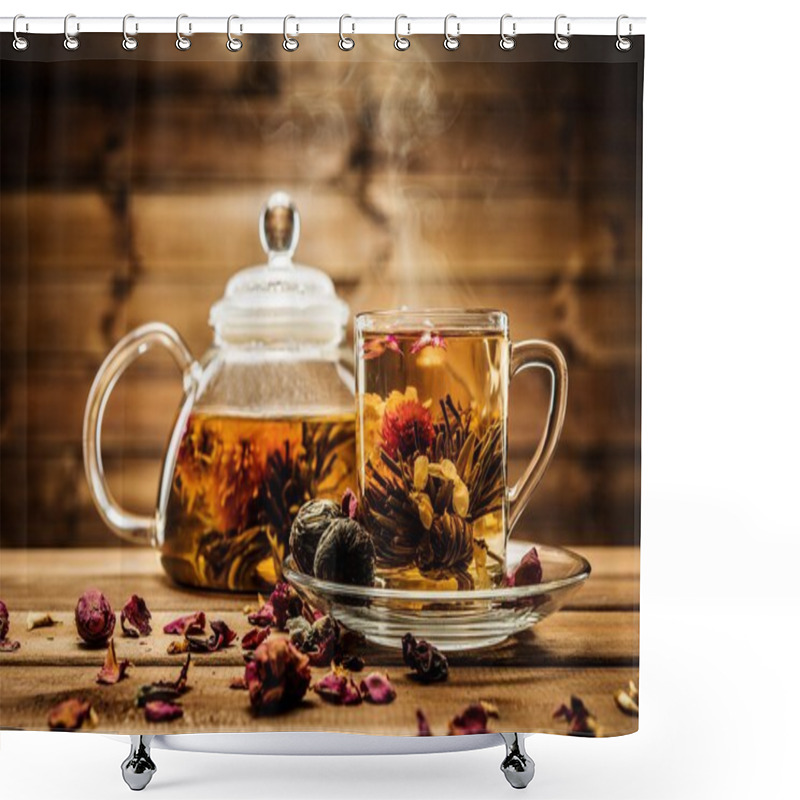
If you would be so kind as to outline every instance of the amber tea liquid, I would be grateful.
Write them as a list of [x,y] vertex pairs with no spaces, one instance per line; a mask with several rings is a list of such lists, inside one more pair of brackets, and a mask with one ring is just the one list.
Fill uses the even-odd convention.
[[403,333],[370,329],[359,333],[357,441],[360,495],[366,524],[376,545],[377,575],[384,586],[408,589],[455,589],[488,588],[499,585],[505,572],[506,504],[505,418],[507,405],[508,343],[503,333],[458,330]]
[[167,572],[178,582],[201,587],[238,591],[272,588],[278,577],[277,563],[285,557],[291,524],[301,504],[313,498],[339,499],[346,488],[355,488],[355,415],[268,419],[204,412],[190,415],[179,448],[167,505],[162,562]]

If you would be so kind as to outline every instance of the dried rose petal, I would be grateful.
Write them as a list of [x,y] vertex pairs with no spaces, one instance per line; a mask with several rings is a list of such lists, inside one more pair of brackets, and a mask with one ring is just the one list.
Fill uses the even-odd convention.
[[99,590],[89,589],[79,598],[75,611],[75,620],[78,633],[85,642],[93,646],[105,645],[112,635],[116,624],[116,618],[113,610],[107,599]]
[[0,640],[0,652],[14,652],[19,649],[21,645],[19,641],[13,641],[8,639]]
[[227,647],[237,638],[237,634],[231,629],[227,625],[223,620],[214,620],[210,622],[212,633],[209,637],[204,639],[199,637],[190,636],[186,636],[190,652],[214,652]]
[[364,699],[373,704],[387,704],[392,702],[396,697],[396,692],[391,683],[387,673],[372,672],[362,679],[360,686],[360,690]]
[[518,586],[537,585],[541,583],[543,575],[542,567],[536,547],[532,547],[523,557],[516,568],[508,578],[507,585],[510,587]]
[[9,628],[9,614],[7,606],[1,599],[0,601],[0,640],[4,640],[8,634]]
[[59,703],[50,709],[47,719],[48,727],[52,730],[78,730],[86,723],[89,727],[97,724],[97,716],[89,702],[79,698],[69,698]]
[[170,655],[184,654],[189,652],[190,648],[188,640],[184,638],[182,640],[170,642],[167,649],[167,653]]
[[418,732],[417,736],[431,736],[432,734],[427,717],[421,709],[417,709],[416,714]]
[[130,662],[127,658],[118,661],[116,657],[114,640],[112,638],[109,642],[104,663],[97,675],[96,682],[100,684],[112,685],[117,683],[125,677],[126,670],[130,666]]
[[198,611],[193,613],[180,617],[165,625],[163,629],[165,634],[189,635],[194,635],[203,633],[205,629],[206,619],[205,612]]
[[596,719],[586,707],[583,702],[579,697],[573,695],[570,699],[570,706],[562,705],[553,713],[553,719],[563,718],[568,724],[568,734],[572,735],[594,737],[599,735],[599,727]]
[[356,519],[358,510],[358,499],[354,492],[348,488],[344,493],[341,505],[343,514],[351,519]]
[[409,667],[415,670],[416,678],[422,683],[430,683],[447,680],[448,675],[448,662],[445,656],[434,646],[424,640],[416,640],[411,633],[407,633],[402,640],[402,650],[404,663]]
[[160,700],[153,700],[145,704],[144,709],[145,717],[147,721],[156,723],[159,722],[167,722],[183,717],[183,710],[180,705]]
[[362,703],[362,698],[354,682],[345,671],[335,668],[314,684],[313,689],[323,700],[335,705],[353,705]]
[[449,722],[449,735],[466,735],[489,733],[488,722],[489,718],[498,716],[496,708],[491,704],[480,702],[469,705],[459,714]]
[[447,343],[443,335],[428,331],[420,336],[412,345],[410,350],[411,354],[417,354],[426,347],[432,347],[436,348],[447,349]]
[[245,669],[244,679],[247,684],[252,708],[258,714],[273,714],[293,708],[301,702],[310,684],[311,674],[308,657],[299,651],[287,640],[271,635],[257,648]]
[[629,681],[627,689],[619,689],[614,692],[614,697],[616,704],[620,710],[629,715],[638,717],[639,713],[639,698],[638,689],[633,681]]
[[141,707],[150,702],[159,700],[167,702],[172,702],[189,690],[187,685],[189,668],[192,656],[188,654],[177,679],[173,681],[159,681],[140,687],[136,699],[136,706]]
[[254,650],[266,639],[270,632],[270,628],[254,628],[243,636],[241,644],[243,650],[252,651]]
[[245,680],[243,676],[241,676],[232,678],[229,684],[229,688],[233,690],[245,690],[248,688]]
[[30,612],[27,617],[26,624],[26,630],[31,631],[39,628],[52,627],[62,623],[55,621],[49,612]]
[[143,598],[133,594],[129,599],[123,608],[120,616],[121,626],[124,635],[135,638],[147,636],[151,635],[152,629],[150,624],[151,614],[147,607]]

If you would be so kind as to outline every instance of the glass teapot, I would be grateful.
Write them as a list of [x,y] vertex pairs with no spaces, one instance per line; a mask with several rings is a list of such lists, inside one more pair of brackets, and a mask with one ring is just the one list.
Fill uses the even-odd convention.
[[[339,498],[347,487],[355,488],[355,425],[353,377],[342,347],[349,310],[326,273],[292,262],[300,231],[299,214],[288,195],[276,192],[261,211],[260,235],[269,263],[241,270],[229,280],[223,297],[211,307],[209,322],[214,331],[214,344],[198,362],[178,333],[166,323],[148,323],[130,332],[109,352],[91,387],[85,411],[83,435],[84,464],[92,498],[105,523],[122,538],[160,548],[163,568],[177,583],[233,591],[268,590],[276,582],[294,515],[304,502],[315,497]],[[156,344],[167,349],[183,374],[184,395],[163,461],[157,507],[152,516],[129,513],[112,496],[104,474],[101,447],[102,418],[111,391],[126,368]]]

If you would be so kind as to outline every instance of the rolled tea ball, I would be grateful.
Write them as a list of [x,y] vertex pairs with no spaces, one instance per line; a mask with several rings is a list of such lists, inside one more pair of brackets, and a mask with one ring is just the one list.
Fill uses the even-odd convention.
[[75,611],[75,620],[78,633],[83,640],[90,645],[104,645],[112,635],[116,624],[116,618],[110,603],[100,591],[95,589],[89,589],[79,599]]
[[291,527],[289,542],[290,551],[299,569],[308,574],[313,574],[315,556],[320,540],[333,520],[343,518],[343,512],[340,504],[332,500],[310,500],[301,507]]
[[319,543],[314,561],[313,574],[319,579],[348,584],[367,586],[372,584],[374,578],[375,550],[371,537],[357,521],[346,518],[336,520],[331,523]]

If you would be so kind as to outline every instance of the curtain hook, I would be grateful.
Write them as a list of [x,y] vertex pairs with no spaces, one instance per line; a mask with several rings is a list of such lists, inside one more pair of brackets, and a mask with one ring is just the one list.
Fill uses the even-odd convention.
[[[411,45],[410,39],[399,36],[399,21],[402,19],[408,19],[407,15],[401,14],[395,18],[395,38],[394,47],[399,51],[406,51]],[[411,35],[410,23],[407,23],[408,30],[407,35]]]
[[[616,29],[617,40],[616,43],[616,48],[623,53],[631,49],[632,43],[630,39],[622,36],[621,33],[621,24],[622,20],[630,19],[627,15],[621,15],[617,18]],[[632,25],[629,21],[628,26],[628,35],[632,35]]]
[[460,34],[460,22],[457,20],[456,25],[456,35],[452,36],[448,30],[448,24],[451,19],[457,19],[457,15],[455,14],[449,14],[445,17],[444,24],[444,40],[443,45],[447,50],[452,51],[458,49],[460,42],[458,38]]
[[[18,20],[25,19],[25,15],[19,14],[14,16],[12,25],[13,39],[13,46],[15,50],[21,52],[27,49],[29,45],[29,41],[25,38],[19,35],[17,28]],[[26,24],[26,32],[27,30],[27,22]]]
[[[227,26],[227,39],[226,47],[231,52],[237,52],[242,49],[243,45],[242,40],[232,36],[231,29],[231,24],[233,20],[239,19],[238,15],[232,15],[228,17]],[[240,33],[242,29],[240,24]]]
[[[72,51],[77,50],[80,44],[76,34],[75,37],[69,33],[68,27],[70,19],[76,19],[76,14],[67,14],[64,19],[64,40],[63,45],[65,49]],[[79,23],[76,23],[76,33],[79,32]]]
[[[355,45],[354,39],[350,37],[345,37],[343,33],[343,24],[345,19],[353,19],[349,14],[345,14],[340,17],[339,24],[339,48],[344,51],[349,51],[353,49]],[[355,23],[352,23],[352,32],[355,33]]]
[[[287,52],[293,52],[297,50],[299,46],[299,40],[296,38],[289,35],[287,27],[289,20],[296,20],[296,17],[292,15],[288,15],[284,18],[283,33],[284,36],[283,47]],[[299,33],[299,23],[296,27],[296,32]]]
[[567,21],[566,32],[567,30],[566,37],[559,33],[559,21],[562,19],[567,19],[567,15],[563,14],[560,14],[555,17],[554,30],[555,39],[554,44],[555,50],[564,51],[568,49],[570,45],[569,37],[571,34],[571,23]]
[[516,23],[512,21],[512,31],[511,36],[505,33],[504,28],[505,20],[513,18],[513,15],[509,14],[503,14],[500,20],[500,40],[499,44],[500,48],[506,51],[514,49],[516,42],[515,38],[516,34]]
[[[182,34],[180,28],[182,19],[188,18],[188,14],[179,14],[176,19],[176,48],[182,51],[188,50],[191,46],[191,40]],[[191,23],[189,23],[189,33],[191,36]]]
[[[127,51],[131,51],[136,49],[138,45],[138,42],[136,38],[127,34],[127,23],[129,19],[135,19],[134,15],[130,14],[126,14],[123,18],[122,25],[122,47]],[[138,31],[138,25],[137,23],[134,29]]]

